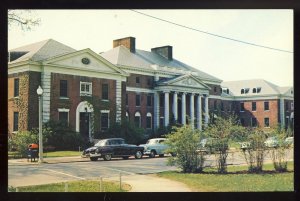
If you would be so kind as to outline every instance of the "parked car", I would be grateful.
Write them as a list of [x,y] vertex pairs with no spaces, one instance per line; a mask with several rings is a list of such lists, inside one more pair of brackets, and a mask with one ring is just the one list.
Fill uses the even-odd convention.
[[249,142],[245,141],[245,142],[238,143],[240,144],[240,148],[243,150],[245,150],[251,147],[251,142]]
[[269,148],[275,148],[279,146],[279,142],[277,137],[275,136],[274,136],[267,138],[267,139],[264,143],[265,146]]
[[289,145],[293,146],[294,142],[294,137],[287,137],[284,142],[288,145]]
[[91,161],[95,161],[99,159],[97,158],[102,158],[107,161],[111,160],[111,158],[120,157],[124,158],[122,159],[127,159],[131,156],[135,156],[136,160],[142,158],[144,149],[143,147],[134,145],[126,144],[124,139],[120,138],[108,138],[110,139],[105,139],[101,140],[92,147],[89,148],[84,150],[82,154],[82,157],[89,157]]
[[227,143],[223,145],[220,139],[212,138],[204,138],[206,139],[202,139],[199,144],[199,150],[197,151],[202,152],[204,152],[210,154],[215,153],[220,150],[221,147],[222,149],[224,145],[226,149],[228,149],[228,145]]
[[[165,153],[165,152],[168,148],[168,145],[164,143],[166,140],[166,138],[152,138],[154,139],[149,139],[146,144],[141,144],[140,146],[144,147],[144,155],[148,155],[150,158],[154,158],[156,155],[160,155],[158,156],[163,157]],[[173,153],[172,155],[174,155]]]

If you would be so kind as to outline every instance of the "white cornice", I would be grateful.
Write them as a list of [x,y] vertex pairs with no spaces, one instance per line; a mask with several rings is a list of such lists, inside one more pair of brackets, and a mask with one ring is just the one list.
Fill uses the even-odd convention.
[[142,88],[130,87],[126,87],[126,91],[134,92],[149,93],[154,93],[155,91],[156,90],[146,88]]

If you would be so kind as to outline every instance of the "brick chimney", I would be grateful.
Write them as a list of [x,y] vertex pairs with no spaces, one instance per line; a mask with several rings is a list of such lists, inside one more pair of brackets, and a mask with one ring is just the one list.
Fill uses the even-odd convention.
[[125,37],[127,38],[118,39],[114,40],[113,43],[113,48],[117,47],[121,45],[122,45],[129,49],[131,51],[129,52],[135,53],[135,38],[133,37]]
[[160,55],[169,60],[170,60],[174,59],[172,57],[172,46],[161,46],[163,47],[158,47],[150,49],[152,50],[150,51]]

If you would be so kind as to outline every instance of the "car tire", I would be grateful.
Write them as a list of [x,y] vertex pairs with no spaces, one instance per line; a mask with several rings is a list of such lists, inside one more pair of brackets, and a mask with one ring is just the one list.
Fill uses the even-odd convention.
[[159,154],[159,157],[164,157],[164,154]]
[[110,161],[112,156],[110,155],[112,154],[105,154],[103,158],[105,161]]
[[93,161],[97,161],[99,159],[96,157],[90,157],[90,160]]
[[172,157],[176,157],[176,153],[171,153],[171,155]]
[[150,153],[149,157],[151,158],[155,158],[156,152],[155,150],[152,150]]
[[124,160],[128,160],[129,156],[124,156],[122,157]]
[[143,154],[142,153],[141,151],[137,151],[135,154],[135,158],[137,159],[141,159]]

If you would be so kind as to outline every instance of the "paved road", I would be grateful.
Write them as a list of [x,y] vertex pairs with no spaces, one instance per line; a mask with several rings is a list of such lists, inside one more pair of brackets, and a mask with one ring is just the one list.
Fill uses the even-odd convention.
[[[122,181],[126,182],[125,180],[133,182],[147,182],[145,175],[171,170],[177,170],[176,167],[166,165],[167,157],[150,159],[146,157],[138,160],[131,157],[129,160],[117,159],[112,159],[112,161],[104,161],[100,158],[97,162],[92,162],[87,159],[83,162],[60,163],[33,165],[9,165],[8,170],[8,186],[19,186],[34,185],[67,181],[73,180],[103,178],[119,178],[120,172],[124,180]],[[230,165],[235,165],[246,164],[242,154],[238,152],[234,153],[229,153],[227,163]],[[206,159],[205,166],[215,166],[215,157],[212,155]],[[269,160],[268,156],[265,160]],[[153,180],[153,178],[149,178],[147,179]],[[184,189],[184,187],[180,187],[180,189]],[[292,155],[290,155],[291,159]]]

